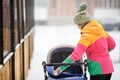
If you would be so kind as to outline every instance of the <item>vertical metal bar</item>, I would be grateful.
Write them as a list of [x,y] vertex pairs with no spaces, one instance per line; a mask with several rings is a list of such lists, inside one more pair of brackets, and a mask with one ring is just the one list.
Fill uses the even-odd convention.
[[[11,47],[11,51],[14,52],[14,46],[15,48],[14,44],[14,40],[15,42],[14,37],[15,37],[14,34],[14,0],[10,0],[10,4],[9,2],[10,6],[10,35],[11,45],[10,43]],[[12,59],[12,80],[15,80],[15,58],[13,54]]]
[[26,7],[27,9],[26,5],[27,1],[25,0],[24,1],[24,14],[25,12],[24,16],[25,20],[24,20],[26,24],[25,23],[24,30],[24,35],[26,35],[26,31],[27,23],[27,17],[26,16],[27,12]]
[[34,18],[34,0],[32,0],[32,11],[33,9],[32,14],[33,12],[32,19],[33,23],[31,28],[35,25]]
[[9,2],[10,6],[10,35],[11,45],[10,43],[11,47],[11,51],[14,52],[14,46],[15,48],[14,44],[15,46],[14,41],[15,41],[14,38],[15,37],[14,34],[14,0],[10,0],[10,4]]
[[19,18],[20,22],[19,20],[20,30],[20,42],[23,37],[22,30],[23,32],[22,25],[22,9],[21,4],[21,0],[18,0],[19,12]]
[[18,29],[17,27],[18,33],[18,40],[20,44],[20,16],[19,12],[20,14],[19,9],[19,0],[16,0],[17,8],[17,25]]
[[21,8],[22,20],[22,38],[24,38],[24,10],[23,7],[24,9],[23,4],[23,0],[21,0]]
[[43,69],[44,73],[44,76],[45,80],[49,79],[48,78],[47,74],[46,73],[46,65],[45,67],[46,63],[47,62],[42,62]]
[[86,74],[87,68],[87,60],[84,60],[84,76],[87,80],[87,75],[86,77],[87,72]]
[[25,31],[26,29],[25,34],[27,34],[28,28],[27,30],[28,26],[28,16],[27,18],[28,14],[28,5],[29,1],[27,0],[25,0],[25,7],[26,17],[25,15],[26,19],[26,27]]
[[[13,6],[14,3],[13,2],[15,1],[11,0],[10,1],[9,5],[10,3],[10,35],[11,45],[10,43],[11,47],[11,51],[14,51],[14,4]],[[14,55],[12,57],[12,80],[15,80],[15,69],[14,71],[15,68]]]
[[[24,41],[22,44],[22,55],[23,61],[22,59],[23,71],[22,70],[23,74],[22,77],[23,75],[22,80],[25,80],[25,76],[26,78],[25,73],[25,69],[24,68],[25,64],[24,60],[25,62],[25,58],[24,53],[25,55],[24,50]],[[20,3],[21,7],[21,14],[22,16],[21,15],[22,21],[22,38],[24,38],[24,17],[23,4],[23,0],[21,0],[21,5]]]
[[0,0],[0,64],[3,64],[3,0]]

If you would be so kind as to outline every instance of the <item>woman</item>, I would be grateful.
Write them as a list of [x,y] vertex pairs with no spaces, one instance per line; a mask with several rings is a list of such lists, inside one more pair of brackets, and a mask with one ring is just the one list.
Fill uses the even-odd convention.
[[[63,62],[64,63],[68,62],[71,63],[81,59],[81,58],[85,51],[86,52],[88,64],[88,70],[90,74],[90,80],[110,80],[111,76],[113,72],[114,71],[112,62],[110,58],[109,51],[113,50],[115,47],[115,42],[111,36],[105,31],[100,23],[96,20],[90,20],[90,18],[87,12],[87,4],[84,2],[80,4],[80,7],[76,13],[74,19],[75,24],[76,24],[81,31],[81,35],[80,40],[79,40],[77,45],[71,55],[66,58]],[[59,67],[54,71],[58,74],[63,71],[68,67],[70,66],[61,66]]]

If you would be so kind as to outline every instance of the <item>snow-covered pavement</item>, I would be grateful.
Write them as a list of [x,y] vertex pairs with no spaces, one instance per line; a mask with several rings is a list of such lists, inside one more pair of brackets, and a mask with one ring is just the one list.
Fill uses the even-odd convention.
[[[49,50],[53,47],[57,45],[64,44],[76,45],[80,36],[79,31],[79,29],[75,26],[77,25],[72,24],[70,25],[36,25],[35,27],[34,44],[34,49],[33,56],[31,60],[31,62],[30,69],[28,73],[27,80],[44,80],[44,75],[42,65],[42,61],[46,61],[47,54]],[[119,53],[120,49],[120,32],[116,31],[118,32],[113,31],[115,32],[109,32],[111,35],[112,36],[115,38],[118,45],[117,44],[116,50],[111,52],[110,54],[113,62],[114,62],[114,65],[115,71],[112,76],[112,80],[120,80],[120,52]]]

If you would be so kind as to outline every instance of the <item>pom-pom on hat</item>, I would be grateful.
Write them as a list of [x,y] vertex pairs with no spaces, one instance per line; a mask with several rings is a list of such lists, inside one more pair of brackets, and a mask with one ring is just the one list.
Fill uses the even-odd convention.
[[79,24],[83,25],[88,22],[90,21],[90,17],[88,13],[87,12],[87,7],[88,7],[87,3],[83,2],[82,2],[79,7],[79,8],[75,14],[74,19],[75,24]]

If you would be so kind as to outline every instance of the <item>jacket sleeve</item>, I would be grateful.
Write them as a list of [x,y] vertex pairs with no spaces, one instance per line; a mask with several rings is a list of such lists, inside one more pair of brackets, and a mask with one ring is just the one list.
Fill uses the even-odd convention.
[[114,49],[116,45],[116,44],[113,38],[108,34],[107,35],[107,39],[108,47],[108,51],[110,51]]
[[[81,59],[82,55],[83,55],[87,48],[91,43],[90,39],[86,36],[88,35],[81,35],[81,38],[78,43],[71,55],[66,58],[63,62],[64,63],[72,63],[80,59]],[[62,71],[63,71],[68,67],[70,66],[61,66],[58,68]]]
[[116,44],[115,43],[114,39],[109,35],[107,37],[108,49],[110,51],[114,49]]

